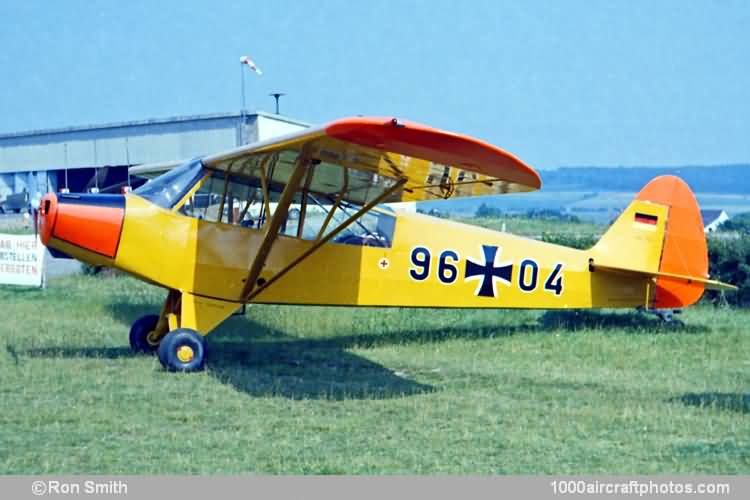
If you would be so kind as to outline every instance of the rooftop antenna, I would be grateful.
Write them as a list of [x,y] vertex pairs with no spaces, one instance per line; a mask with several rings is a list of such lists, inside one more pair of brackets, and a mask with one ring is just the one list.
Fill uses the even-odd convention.
[[279,115],[279,98],[287,94],[283,93],[272,93],[268,95],[271,96],[275,98],[275,114]]

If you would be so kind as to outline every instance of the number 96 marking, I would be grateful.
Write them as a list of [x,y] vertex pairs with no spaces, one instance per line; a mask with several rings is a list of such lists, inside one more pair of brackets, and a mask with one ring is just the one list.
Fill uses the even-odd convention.
[[[460,254],[456,251],[448,249],[440,253],[438,258],[437,275],[438,280],[443,284],[452,284],[457,280],[459,273],[458,268],[456,264],[460,261]],[[429,277],[431,270],[431,266],[432,256],[430,251],[427,247],[418,246],[413,249],[411,253],[411,262],[412,266],[409,270],[409,274],[412,279],[416,281],[424,281]]]

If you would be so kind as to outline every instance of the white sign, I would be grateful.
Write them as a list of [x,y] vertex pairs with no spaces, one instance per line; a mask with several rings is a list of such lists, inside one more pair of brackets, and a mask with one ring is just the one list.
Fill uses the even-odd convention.
[[34,286],[38,287],[42,285],[45,248],[36,235],[16,235],[0,234],[0,284]]

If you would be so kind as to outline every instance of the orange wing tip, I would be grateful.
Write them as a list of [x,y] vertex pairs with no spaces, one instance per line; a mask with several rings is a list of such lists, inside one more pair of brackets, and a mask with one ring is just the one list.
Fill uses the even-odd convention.
[[418,158],[440,164],[453,166],[527,187],[533,190],[541,188],[541,177],[534,169],[507,151],[475,138],[426,126],[418,123],[383,117],[359,117],[337,120],[324,127],[325,133],[330,137],[367,147]]

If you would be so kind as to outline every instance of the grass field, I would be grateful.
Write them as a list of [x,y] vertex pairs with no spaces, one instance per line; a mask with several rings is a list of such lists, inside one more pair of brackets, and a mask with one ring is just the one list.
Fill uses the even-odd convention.
[[367,309],[252,306],[244,317],[234,317],[209,337],[210,363],[208,371],[190,375],[165,373],[154,357],[131,355],[127,346],[128,325],[140,315],[158,310],[163,292],[132,279],[73,276],[52,281],[46,290],[0,288],[0,473],[197,473],[366,474],[419,473],[750,473],[750,311],[699,307],[683,314],[684,325],[666,325],[634,313],[598,313]]
[[607,230],[607,225],[584,221],[574,222],[544,218],[532,219],[521,216],[507,216],[505,217],[479,218],[471,217],[453,217],[453,219],[463,223],[479,226],[498,231],[502,231],[504,226],[506,232],[516,235],[540,239],[543,234],[553,234],[557,236],[590,237],[599,237]]

